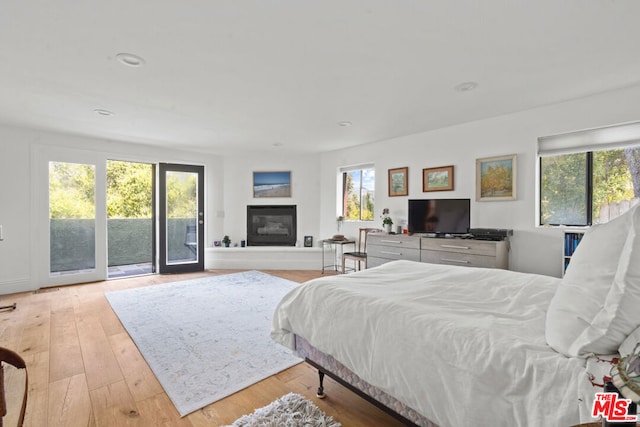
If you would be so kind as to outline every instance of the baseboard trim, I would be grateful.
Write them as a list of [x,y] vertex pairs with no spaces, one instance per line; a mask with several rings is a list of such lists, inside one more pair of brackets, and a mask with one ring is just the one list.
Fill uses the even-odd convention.
[[28,292],[36,289],[32,287],[30,277],[24,278],[18,278],[4,281],[0,281],[0,295],[13,294],[13,293]]

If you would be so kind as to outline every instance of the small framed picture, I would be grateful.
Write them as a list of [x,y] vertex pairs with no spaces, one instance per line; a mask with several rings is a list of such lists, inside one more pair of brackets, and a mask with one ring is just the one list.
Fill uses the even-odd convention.
[[516,200],[516,154],[503,156],[476,159],[476,201],[505,201]]
[[447,166],[432,168],[427,168],[423,169],[423,192],[440,191],[450,191],[454,190],[454,165]]
[[311,236],[304,236],[304,247],[312,247],[313,245],[313,237]]
[[408,167],[401,167],[403,168],[388,169],[388,196],[408,196]]
[[217,240],[215,241],[214,242],[214,246],[216,247],[220,247],[221,245],[221,241]]

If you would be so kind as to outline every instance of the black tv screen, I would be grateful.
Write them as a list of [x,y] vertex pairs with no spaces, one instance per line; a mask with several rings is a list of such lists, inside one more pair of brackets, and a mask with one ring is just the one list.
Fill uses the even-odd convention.
[[433,233],[438,235],[445,234],[450,234],[454,235],[467,234],[470,227],[470,199],[410,199],[408,207],[408,231],[411,233]]

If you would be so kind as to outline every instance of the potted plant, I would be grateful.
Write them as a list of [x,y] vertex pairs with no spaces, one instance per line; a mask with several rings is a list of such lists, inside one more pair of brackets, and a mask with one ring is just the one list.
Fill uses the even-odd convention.
[[387,208],[383,209],[382,215],[381,217],[383,221],[382,222],[384,228],[387,233],[390,233],[393,222],[390,216],[389,215],[389,210],[390,209]]
[[225,235],[222,240],[223,244],[224,242],[225,247],[229,247],[231,242],[231,241],[228,235]]

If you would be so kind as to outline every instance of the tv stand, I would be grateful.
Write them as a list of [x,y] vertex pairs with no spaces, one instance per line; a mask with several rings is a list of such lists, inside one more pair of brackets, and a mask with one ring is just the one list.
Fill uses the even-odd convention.
[[467,238],[459,238],[451,236],[447,238],[439,238],[400,234],[392,235],[385,233],[369,233],[367,242],[368,268],[394,260],[401,259],[440,264],[459,265],[477,267],[508,269],[509,249],[509,240],[498,241],[478,240]]

